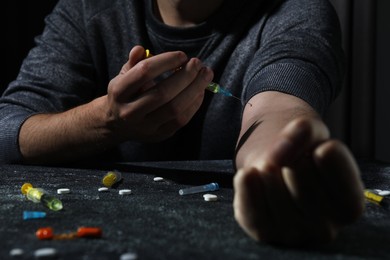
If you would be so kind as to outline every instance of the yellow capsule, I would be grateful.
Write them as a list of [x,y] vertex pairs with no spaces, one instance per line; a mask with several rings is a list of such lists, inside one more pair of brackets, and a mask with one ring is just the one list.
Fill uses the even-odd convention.
[[366,198],[375,202],[380,203],[382,202],[380,201],[382,201],[384,197],[377,194],[369,190],[364,190],[364,194]]
[[102,184],[107,187],[112,187],[115,183],[119,182],[122,178],[121,173],[117,171],[110,171],[103,177]]
[[145,58],[148,58],[152,56],[149,49],[146,49],[145,52]]
[[32,184],[30,183],[24,183],[21,188],[21,191],[23,195],[26,195],[31,188],[33,188]]

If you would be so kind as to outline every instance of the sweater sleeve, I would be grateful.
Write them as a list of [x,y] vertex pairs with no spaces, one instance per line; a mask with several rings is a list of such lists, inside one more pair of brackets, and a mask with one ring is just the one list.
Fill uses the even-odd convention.
[[247,72],[244,84],[244,97],[246,101],[256,94],[265,91],[278,91],[296,96],[304,100],[312,106],[319,114],[323,114],[339,92],[342,84],[344,69],[344,59],[341,42],[341,35],[339,21],[334,9],[327,0],[286,0],[268,16],[261,36],[259,49],[254,55],[254,59]]
[[83,1],[64,0],[59,2],[52,12],[45,20],[46,25],[42,34],[35,39],[36,46],[31,50],[22,65],[16,80],[10,83],[0,100],[0,146],[0,163],[14,163],[23,161],[19,150],[18,139],[19,132],[23,122],[33,114],[42,113],[56,113],[86,102],[93,96],[95,74],[84,37],[83,26],[82,8],[73,5],[79,5]]

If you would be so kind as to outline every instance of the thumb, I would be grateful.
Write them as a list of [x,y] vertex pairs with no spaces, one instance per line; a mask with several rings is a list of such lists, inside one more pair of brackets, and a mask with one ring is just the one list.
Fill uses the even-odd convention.
[[129,54],[129,57],[127,62],[123,65],[121,69],[120,74],[124,74],[137,64],[137,63],[146,58],[145,54],[145,50],[142,46],[138,45],[134,47],[133,47]]

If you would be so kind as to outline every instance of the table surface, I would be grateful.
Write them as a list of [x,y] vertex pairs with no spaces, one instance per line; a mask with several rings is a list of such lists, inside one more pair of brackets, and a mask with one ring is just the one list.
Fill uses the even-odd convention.
[[[121,163],[113,165],[101,165],[94,167],[46,167],[15,165],[0,165],[0,238],[0,259],[8,259],[10,250],[16,248],[24,249],[23,259],[31,259],[35,250],[48,247],[57,249],[59,259],[119,259],[122,254],[129,252],[137,253],[139,259],[386,259],[390,259],[390,218],[388,197],[381,206],[369,202],[363,217],[355,223],[343,229],[336,241],[330,244],[312,248],[285,248],[254,242],[241,230],[234,219],[232,206],[233,192],[231,185],[234,172],[230,161],[192,161],[188,162],[165,162]],[[38,240],[35,235],[37,228],[52,226],[55,234],[74,232],[78,227],[85,226],[101,227],[103,231],[103,238],[93,239],[79,238],[72,240]],[[360,164],[363,179],[367,188],[390,189],[390,165],[366,162]],[[64,206],[63,210],[55,212],[47,209],[42,205],[29,201],[21,194],[20,189],[24,182],[29,182],[62,200]],[[220,198],[215,202],[205,202],[201,193],[183,196],[178,195],[178,189],[217,181],[221,186],[220,190],[213,192]],[[124,180],[117,186],[104,193],[98,192],[102,178],[108,170],[121,170]],[[44,219],[23,220],[22,215],[24,210],[45,211],[47,215]],[[71,188],[71,194],[56,194],[58,188]],[[118,194],[119,189],[131,189],[133,194],[124,196]],[[155,176],[163,176],[166,181],[160,182],[152,181]]]

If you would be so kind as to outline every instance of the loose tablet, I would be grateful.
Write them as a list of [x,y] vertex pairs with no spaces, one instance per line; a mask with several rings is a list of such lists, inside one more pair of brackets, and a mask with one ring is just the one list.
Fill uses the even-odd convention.
[[59,188],[61,189],[57,189],[57,194],[65,194],[70,193],[70,189],[66,188]]
[[132,252],[127,252],[129,253],[125,253],[120,256],[120,260],[136,260],[138,258],[137,254]]
[[109,188],[105,187],[101,187],[97,190],[100,192],[105,192],[109,191]]
[[159,182],[164,181],[164,178],[160,177],[154,177],[154,179],[152,179],[156,182]]
[[57,256],[57,250],[54,248],[40,248],[42,249],[37,249],[34,253],[35,258],[39,259],[48,258],[55,258],[53,257]]
[[131,194],[131,190],[129,189],[121,189],[123,190],[119,190],[119,195],[127,195]]
[[378,195],[382,196],[386,196],[390,195],[390,191],[386,190],[382,190],[378,192]]
[[204,194],[203,196],[205,201],[216,201],[218,200],[218,196],[214,194]]
[[12,257],[19,257],[23,255],[24,254],[24,250],[19,248],[16,248],[12,249],[9,253],[9,255]]

